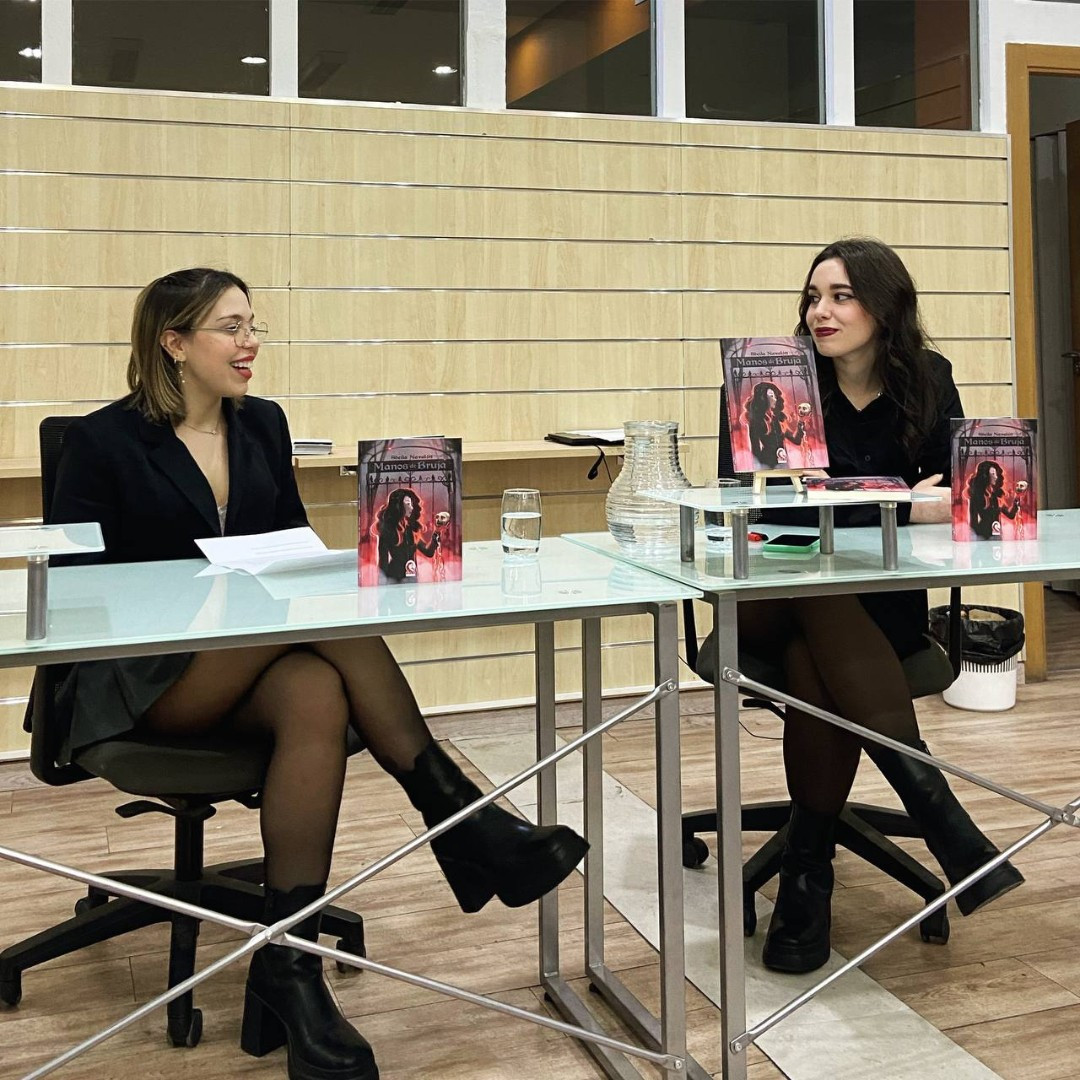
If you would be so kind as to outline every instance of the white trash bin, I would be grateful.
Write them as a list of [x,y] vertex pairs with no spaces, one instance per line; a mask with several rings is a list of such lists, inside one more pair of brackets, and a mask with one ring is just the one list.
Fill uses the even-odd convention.
[[1018,669],[1018,655],[1007,660],[994,664],[978,664],[966,660],[962,661],[960,673],[956,679],[942,694],[944,701],[951,706],[962,709],[978,711],[1005,711],[1015,706]]
[[[945,703],[956,708],[977,711],[1004,711],[1015,707],[1019,656],[1024,643],[1023,615],[1011,609],[980,605],[962,604],[961,661],[958,677],[942,694]],[[930,619],[933,636],[948,650],[952,610],[946,606],[932,609]]]

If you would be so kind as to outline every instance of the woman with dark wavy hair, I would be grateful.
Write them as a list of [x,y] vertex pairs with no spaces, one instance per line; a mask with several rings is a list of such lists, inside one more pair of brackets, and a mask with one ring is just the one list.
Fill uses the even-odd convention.
[[433,531],[429,540],[425,542],[422,535],[422,500],[413,489],[397,488],[390,493],[385,504],[376,515],[375,527],[378,537],[379,583],[415,582],[417,578],[416,552],[420,552],[429,558],[435,555],[442,539],[437,529]]
[[1014,493],[1011,503],[1007,498],[1004,489],[1004,470],[998,462],[989,460],[979,462],[967,485],[969,525],[979,538],[988,540],[1000,537],[1000,519],[1003,514],[1011,520],[1016,518],[1020,505],[1020,496]]
[[[949,521],[950,419],[964,414],[948,360],[927,348],[913,280],[897,254],[880,240],[856,237],[831,244],[814,257],[800,296],[798,333],[813,337],[831,476],[899,475],[914,489],[944,496],[941,500],[899,504],[896,512],[901,525]],[[784,764],[793,808],[779,878],[779,891],[762,958],[770,969],[788,972],[808,972],[826,963],[830,950],[832,844],[836,820],[850,792],[864,748],[896,791],[951,883],[960,881],[999,852],[961,807],[939,769],[859,737],[789,706],[784,731]],[[781,658],[788,691],[801,700],[925,752],[901,661],[927,647],[928,603],[923,590],[761,601],[739,605],[739,643],[748,653]],[[1024,878],[1007,862],[956,897],[965,916],[1021,883]],[[879,525],[878,506],[836,507],[836,525]]]
[[784,397],[781,388],[770,382],[762,382],[754,386],[753,392],[744,405],[751,453],[764,469],[775,469],[784,464],[783,449],[785,440],[797,445],[802,443],[805,432],[804,422],[799,421],[793,431],[787,424]]

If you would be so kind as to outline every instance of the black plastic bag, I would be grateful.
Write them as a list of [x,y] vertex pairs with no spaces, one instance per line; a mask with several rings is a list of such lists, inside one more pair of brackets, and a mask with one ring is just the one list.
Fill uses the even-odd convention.
[[[962,660],[977,664],[993,665],[1008,660],[1020,652],[1025,642],[1023,614],[1015,610],[985,605],[962,604]],[[948,651],[950,606],[933,607],[929,613],[931,635]]]

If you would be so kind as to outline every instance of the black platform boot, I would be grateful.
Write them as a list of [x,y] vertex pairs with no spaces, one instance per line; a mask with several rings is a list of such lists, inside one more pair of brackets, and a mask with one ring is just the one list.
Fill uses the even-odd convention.
[[778,893],[763,952],[763,961],[766,967],[783,973],[803,973],[816,970],[826,963],[830,954],[831,898],[834,880],[832,862],[836,816],[811,811],[793,802],[787,837],[781,863]]
[[[267,944],[253,955],[248,972],[240,1048],[258,1058],[287,1043],[288,1080],[378,1080],[379,1073],[370,1044],[343,1018],[323,978],[322,961],[318,956],[287,946]],[[270,925],[300,910],[324,894],[324,886],[299,886],[287,892],[266,888],[265,922]],[[294,936],[316,941],[321,915],[315,914],[292,929]]]
[[[589,844],[566,825],[535,826],[491,803],[433,841],[432,850],[463,912],[477,912],[495,895],[510,908],[533,903],[565,879],[585,855]],[[483,794],[434,740],[417,757],[410,772],[397,777],[414,807],[420,811],[429,829],[477,799]]]
[[[951,886],[960,881],[999,853],[999,849],[981,832],[956,798],[942,772],[935,767],[884,747],[873,747],[867,751],[900,798],[906,810],[922,831],[928,848],[940,865]],[[1024,883],[1024,877],[1011,863],[1005,862],[956,897],[958,908],[965,916]],[[914,747],[929,754],[926,744],[920,740]]]

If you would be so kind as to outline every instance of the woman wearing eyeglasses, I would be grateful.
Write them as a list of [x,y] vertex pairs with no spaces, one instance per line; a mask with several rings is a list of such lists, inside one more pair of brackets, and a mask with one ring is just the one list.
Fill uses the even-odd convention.
[[[135,304],[127,397],[72,423],[65,435],[51,512],[52,522],[100,521],[106,552],[71,560],[125,562],[199,557],[194,540],[223,534],[246,535],[308,524],[292,471],[291,440],[283,411],[273,402],[247,396],[266,327],[254,322],[249,289],[241,279],[224,271],[193,269],[166,275],[143,289]],[[433,740],[405,678],[381,638],[313,642],[307,646],[264,645],[169,656],[76,664],[59,693],[58,707],[70,716],[70,752],[135,729],[171,738],[225,729],[271,742],[273,750],[262,793],[260,823],[265,852],[267,925],[294,914],[323,894],[328,876],[345,773],[347,728],[351,725],[381,766],[394,776],[430,828],[472,802],[481,793]],[[341,1015],[323,980],[320,958],[285,946],[267,945],[255,954],[249,968],[241,1046],[258,1057],[288,1042],[288,1072],[291,1080],[378,1080],[372,1048]],[[495,895],[510,906],[524,906],[558,885],[583,857],[587,843],[566,826],[535,827],[491,804],[431,843],[433,851],[463,911],[477,911]],[[293,932],[310,940],[319,935],[319,917],[303,921]]]

